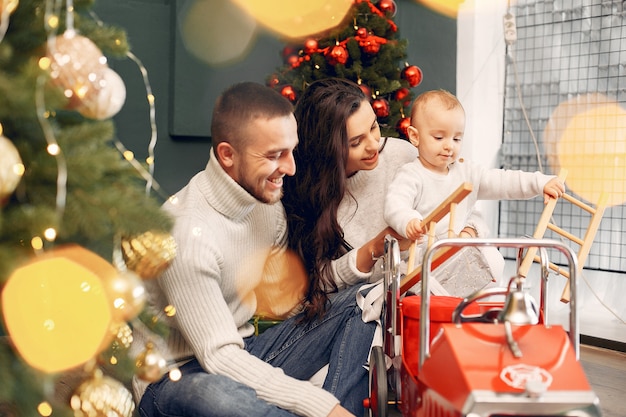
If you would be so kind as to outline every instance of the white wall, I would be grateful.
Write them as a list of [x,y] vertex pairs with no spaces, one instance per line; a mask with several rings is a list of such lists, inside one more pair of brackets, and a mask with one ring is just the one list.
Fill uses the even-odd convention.
[[[457,95],[465,108],[467,117],[466,130],[462,154],[468,159],[492,167],[498,167],[498,154],[502,141],[502,128],[505,63],[505,47],[502,20],[506,5],[504,1],[494,4],[494,0],[467,0],[459,9],[457,40]],[[496,237],[498,221],[498,203],[481,201],[479,204],[492,235]]]

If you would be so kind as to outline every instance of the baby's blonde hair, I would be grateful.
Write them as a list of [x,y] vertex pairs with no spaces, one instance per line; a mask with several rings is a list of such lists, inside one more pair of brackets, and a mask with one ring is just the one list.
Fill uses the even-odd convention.
[[419,95],[414,101],[411,108],[411,120],[414,121],[419,111],[423,109],[428,103],[434,100],[438,100],[442,104],[449,110],[457,108],[464,110],[463,107],[457,97],[448,91],[443,89],[439,89],[437,90],[433,90],[427,91]]

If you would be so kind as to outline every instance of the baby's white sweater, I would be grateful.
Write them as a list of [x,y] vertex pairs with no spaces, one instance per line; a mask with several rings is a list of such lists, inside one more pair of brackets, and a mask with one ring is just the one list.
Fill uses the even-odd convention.
[[[464,182],[470,182],[474,189],[457,207],[453,229],[457,235],[467,225],[477,200],[500,200],[529,199],[542,194],[545,185],[553,177],[537,172],[530,173],[518,170],[488,169],[461,159],[451,164],[447,176],[427,170],[417,158],[413,163],[407,164],[400,169],[389,187],[385,200],[384,217],[388,224],[401,235],[406,236],[406,228],[409,221],[415,218],[422,219],[430,213]],[[447,216],[437,223],[436,236],[441,239],[447,236],[449,217]]]

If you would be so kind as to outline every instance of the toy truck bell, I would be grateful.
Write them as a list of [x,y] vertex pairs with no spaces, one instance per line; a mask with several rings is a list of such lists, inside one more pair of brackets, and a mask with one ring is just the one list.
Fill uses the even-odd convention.
[[539,320],[537,303],[529,294],[523,291],[522,286],[523,278],[518,276],[512,278],[509,284],[510,288],[512,283],[516,284],[515,289],[510,289],[507,295],[503,309],[498,319],[503,322],[509,322],[514,325],[532,325],[537,324]]

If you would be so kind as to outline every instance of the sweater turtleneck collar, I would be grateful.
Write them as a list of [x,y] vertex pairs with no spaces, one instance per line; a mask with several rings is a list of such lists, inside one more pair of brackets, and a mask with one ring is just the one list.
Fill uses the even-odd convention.
[[211,148],[209,160],[205,169],[200,176],[198,184],[208,203],[216,210],[225,216],[232,218],[242,218],[246,216],[259,204],[263,204],[244,189],[231,177],[225,171],[219,163]]
[[366,170],[360,170],[348,177],[346,183],[349,190],[362,188],[368,181],[368,176],[369,178],[370,171]]

